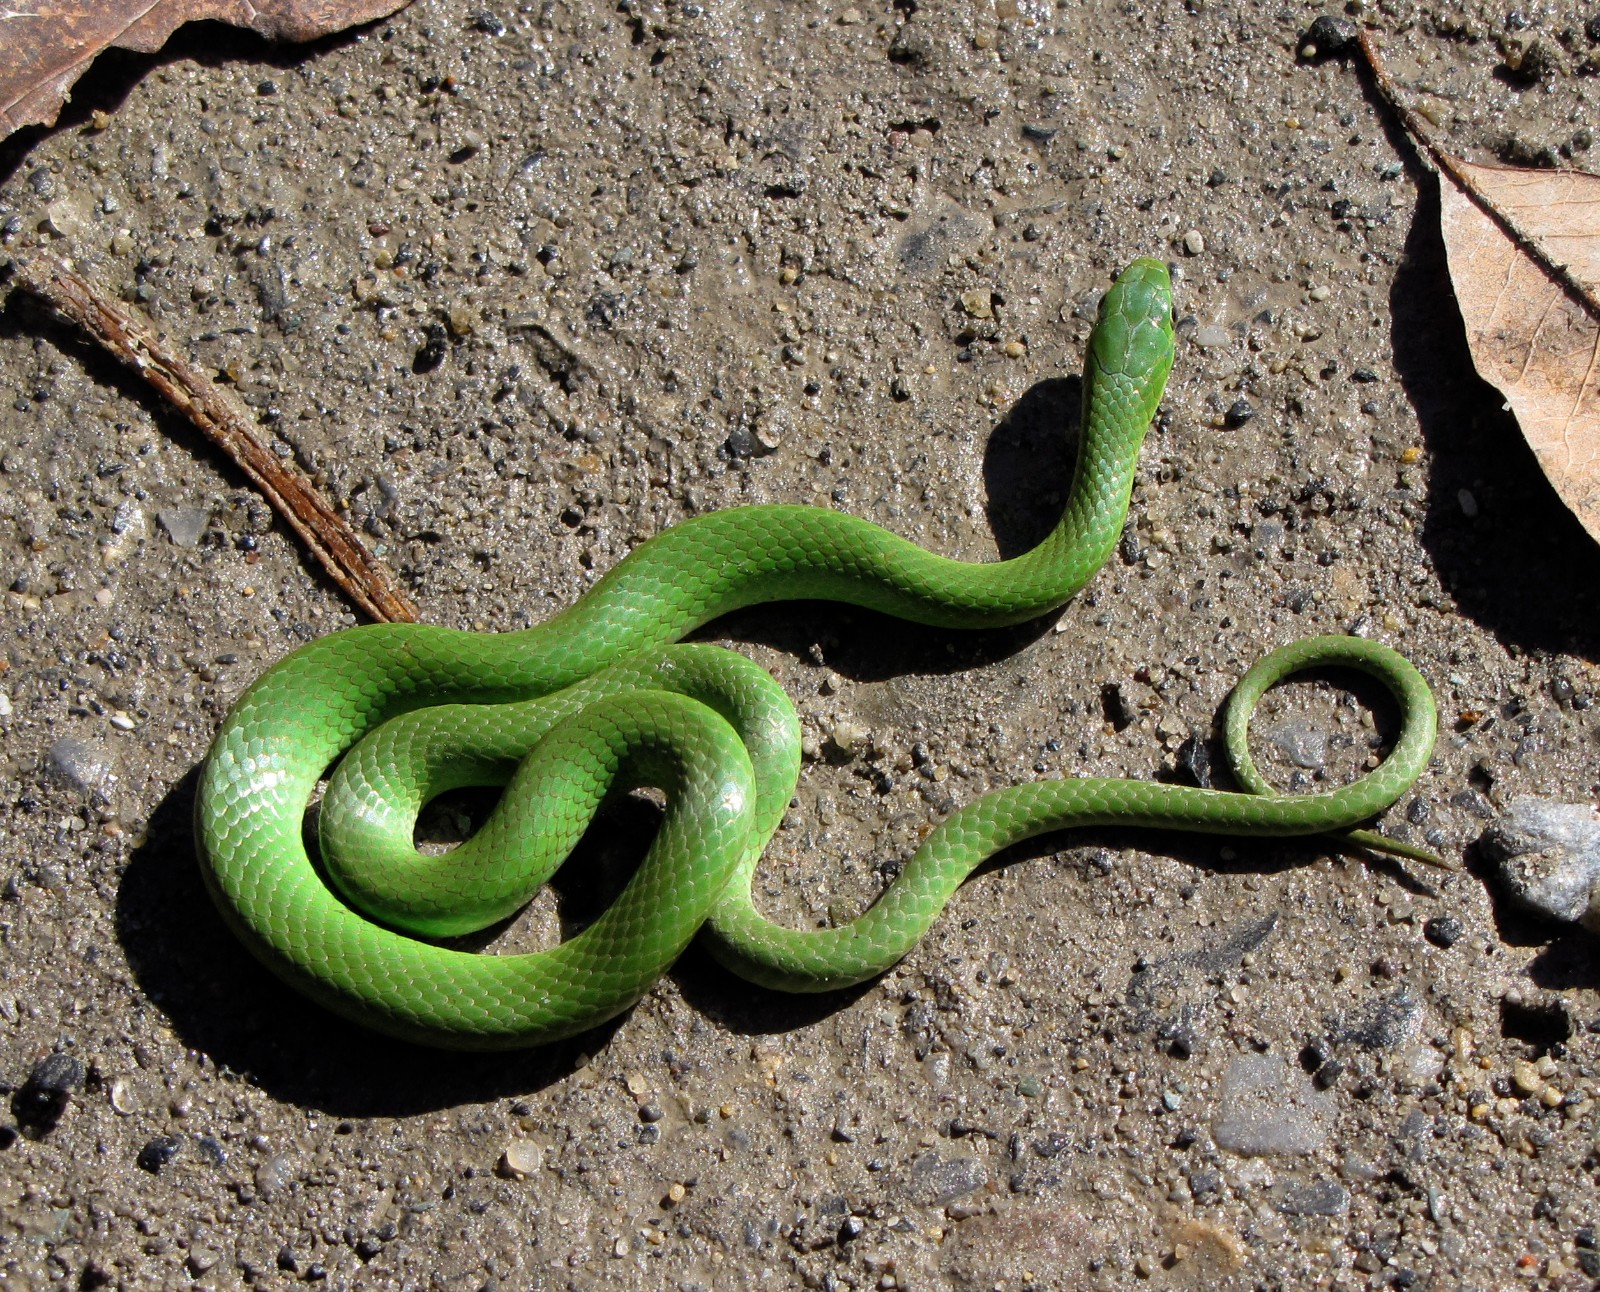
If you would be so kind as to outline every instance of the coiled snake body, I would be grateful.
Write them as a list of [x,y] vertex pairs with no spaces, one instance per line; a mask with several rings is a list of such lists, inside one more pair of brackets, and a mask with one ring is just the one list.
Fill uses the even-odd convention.
[[[1345,828],[1386,808],[1420,775],[1431,753],[1435,722],[1428,686],[1404,660],[1380,645],[1354,638],[1313,638],[1267,656],[1236,687],[1227,718],[1228,746],[1245,793],[1224,793],[1139,781],[1078,778],[1004,788],[963,807],[936,828],[878,900],[856,919],[834,928],[793,932],[766,921],[750,901],[751,876],[792,795],[800,763],[798,719],[781,689],[755,664],[719,647],[672,644],[697,627],[740,606],[806,597],[843,601],[935,627],[981,627],[1022,622],[1060,606],[1094,574],[1120,538],[1139,450],[1174,358],[1169,281],[1160,262],[1136,260],[1106,295],[1086,354],[1082,435],[1072,489],[1062,520],[1037,548],[1012,560],[979,564],[940,558],[866,521],[818,508],[762,505],[695,517],[640,546],[564,613],[519,633],[476,634],[423,625],[375,625],[343,631],[304,646],[267,671],[234,705],[202,768],[195,823],[204,877],[227,923],[271,970],[334,1010],[381,1031],[447,1048],[506,1048],[538,1044],[593,1027],[636,1002],[702,928],[716,957],[741,974],[775,988],[825,991],[883,973],[913,946],[963,879],[987,857],[1028,837],[1072,825],[1117,822],[1239,834],[1302,835]],[[1332,662],[1375,674],[1402,703],[1403,733],[1382,765],[1351,785],[1316,795],[1275,796],[1250,765],[1244,730],[1256,697],[1286,673]],[[644,783],[667,790],[668,809],[644,862],[615,903],[579,935],[545,951],[505,956],[465,953],[421,939],[481,929],[515,911],[564,858],[607,793]],[[430,797],[456,786],[510,784],[482,830],[445,857],[420,858],[410,841],[417,812]],[[322,774],[346,750],[320,810],[325,883],[302,840],[304,813]]]

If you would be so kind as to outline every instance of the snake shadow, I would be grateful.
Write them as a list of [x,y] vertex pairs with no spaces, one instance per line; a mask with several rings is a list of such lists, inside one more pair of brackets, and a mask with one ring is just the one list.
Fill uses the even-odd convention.
[[[723,617],[692,636],[694,640],[737,640],[764,645],[803,660],[820,648],[828,668],[856,682],[877,682],[908,675],[950,675],[989,666],[1017,654],[1044,636],[1061,615],[1093,593],[1084,592],[1064,607],[1018,625],[991,629],[944,629],[913,625],[879,612],[830,602],[791,602],[755,607]],[[982,467],[986,517],[1001,560],[1024,554],[1044,540],[1060,518],[1072,480],[1080,429],[1081,378],[1047,378],[1028,388],[996,427],[986,445]]]

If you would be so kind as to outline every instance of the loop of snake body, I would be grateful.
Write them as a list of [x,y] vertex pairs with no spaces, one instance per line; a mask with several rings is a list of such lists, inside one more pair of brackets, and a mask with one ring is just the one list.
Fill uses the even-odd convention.
[[[730,650],[672,643],[713,618],[761,602],[816,598],[846,602],[930,626],[975,628],[1024,622],[1058,608],[1096,572],[1120,539],[1141,443],[1174,360],[1170,281],[1159,261],[1137,260],[1104,296],[1085,360],[1082,431],[1070,497],[1057,527],[1033,550],[1012,560],[971,564],[934,555],[866,521],[819,508],[775,505],[733,509],[688,520],[641,545],[565,612],[521,632],[482,634],[412,624],[355,627],[308,644],[269,669],[233,706],[202,768],[195,822],[203,875],[224,919],[270,970],[334,1011],[380,1031],[443,1048],[492,1049],[535,1045],[584,1031],[629,1008],[700,933],[721,962],[763,986],[814,992],[859,983],[885,971],[913,947],[968,873],[990,856],[1031,836],[1079,824],[1120,823],[1247,835],[1311,834],[1345,829],[1384,810],[1420,776],[1431,755],[1436,719],[1425,680],[1393,650],[1359,638],[1311,638],[1274,652],[1251,669],[1230,700],[1225,739],[1243,794],[1128,780],[1074,778],[999,789],[961,808],[935,828],[874,905],[841,926],[795,932],[768,922],[751,902],[751,877],[793,794],[801,757],[794,706],[765,671]],[[1400,702],[1403,730],[1378,768],[1337,791],[1277,796],[1250,764],[1245,729],[1256,698],[1283,675],[1332,663],[1375,675]],[[578,935],[547,950],[517,955],[475,955],[426,940],[484,928],[515,912],[558,865],[608,793],[642,784],[668,792],[662,825],[638,871],[612,906]],[[467,784],[508,786],[482,830],[445,857],[420,857],[411,840],[417,813],[432,796]],[[320,809],[322,870],[307,852],[302,823],[320,777],[344,754]]]

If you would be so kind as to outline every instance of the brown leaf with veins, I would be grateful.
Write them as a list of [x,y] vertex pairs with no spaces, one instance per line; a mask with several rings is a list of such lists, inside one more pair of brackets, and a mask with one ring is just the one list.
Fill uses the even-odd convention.
[[[1503,393],[1546,476],[1592,537],[1600,542],[1600,311],[1592,284],[1600,283],[1600,177],[1575,171],[1548,172],[1476,165],[1454,159],[1451,173],[1441,175],[1441,222],[1450,270],[1475,367],[1483,378]],[[1504,219],[1493,218],[1451,178],[1456,169]]]
[[112,45],[144,53],[157,51],[177,28],[190,21],[216,20],[251,29],[272,40],[305,41],[388,15],[406,6],[408,0],[227,0],[0,0],[0,139],[27,124],[53,124],[73,85],[100,52]]
[[1572,170],[1534,170],[1469,163],[1443,149],[1429,120],[1407,105],[1370,29],[1360,31],[1358,44],[1377,85],[1440,177],[1442,236],[1473,362],[1480,375],[1501,391],[1552,486],[1594,539],[1600,542],[1600,176]]

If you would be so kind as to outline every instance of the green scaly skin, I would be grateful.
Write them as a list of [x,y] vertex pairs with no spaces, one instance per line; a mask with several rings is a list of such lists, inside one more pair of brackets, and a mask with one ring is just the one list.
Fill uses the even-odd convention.
[[[1085,362],[1083,430],[1071,494],[1060,523],[1034,551],[986,565],[947,560],[859,519],[811,507],[755,506],[694,518],[641,545],[566,612],[525,631],[489,636],[422,625],[372,625],[311,642],[269,670],[235,704],[206,758],[197,801],[197,838],[205,879],[226,921],[270,969],[331,1009],[384,1032],[442,1047],[491,1049],[535,1045],[590,1028],[636,1002],[702,927],[717,958],[759,983],[805,992],[857,983],[885,971],[912,947],[971,869],[996,852],[1046,830],[1110,821],[1242,834],[1308,834],[1348,827],[1383,810],[1422,773],[1436,724],[1426,683],[1393,651],[1358,639],[1314,639],[1268,656],[1243,681],[1238,749],[1254,698],[1284,671],[1337,662],[1374,672],[1397,697],[1406,715],[1401,739],[1380,768],[1341,790],[1319,795],[1226,794],[1139,782],[1080,779],[1002,789],[963,808],[938,827],[874,906],[841,928],[796,932],[770,924],[750,904],[750,879],[792,793],[799,766],[798,723],[780,688],[747,660],[716,648],[670,645],[706,621],[747,605],[808,597],[848,602],[930,626],[981,627],[1028,621],[1066,602],[1104,562],[1121,535],[1140,445],[1173,363],[1170,281],[1159,261],[1134,261],[1104,298]],[[668,790],[668,812],[638,874],[600,920],[561,946],[527,955],[474,955],[432,945],[395,928],[436,936],[479,928],[515,910],[565,854],[607,792],[646,782]],[[444,859],[417,859],[409,843],[416,812],[430,796],[456,785],[511,783],[485,831]],[[357,742],[322,807],[325,862],[334,885],[385,923],[363,918],[324,885],[302,843],[303,814],[322,772]],[[463,748],[467,727],[482,728],[482,743]]]

